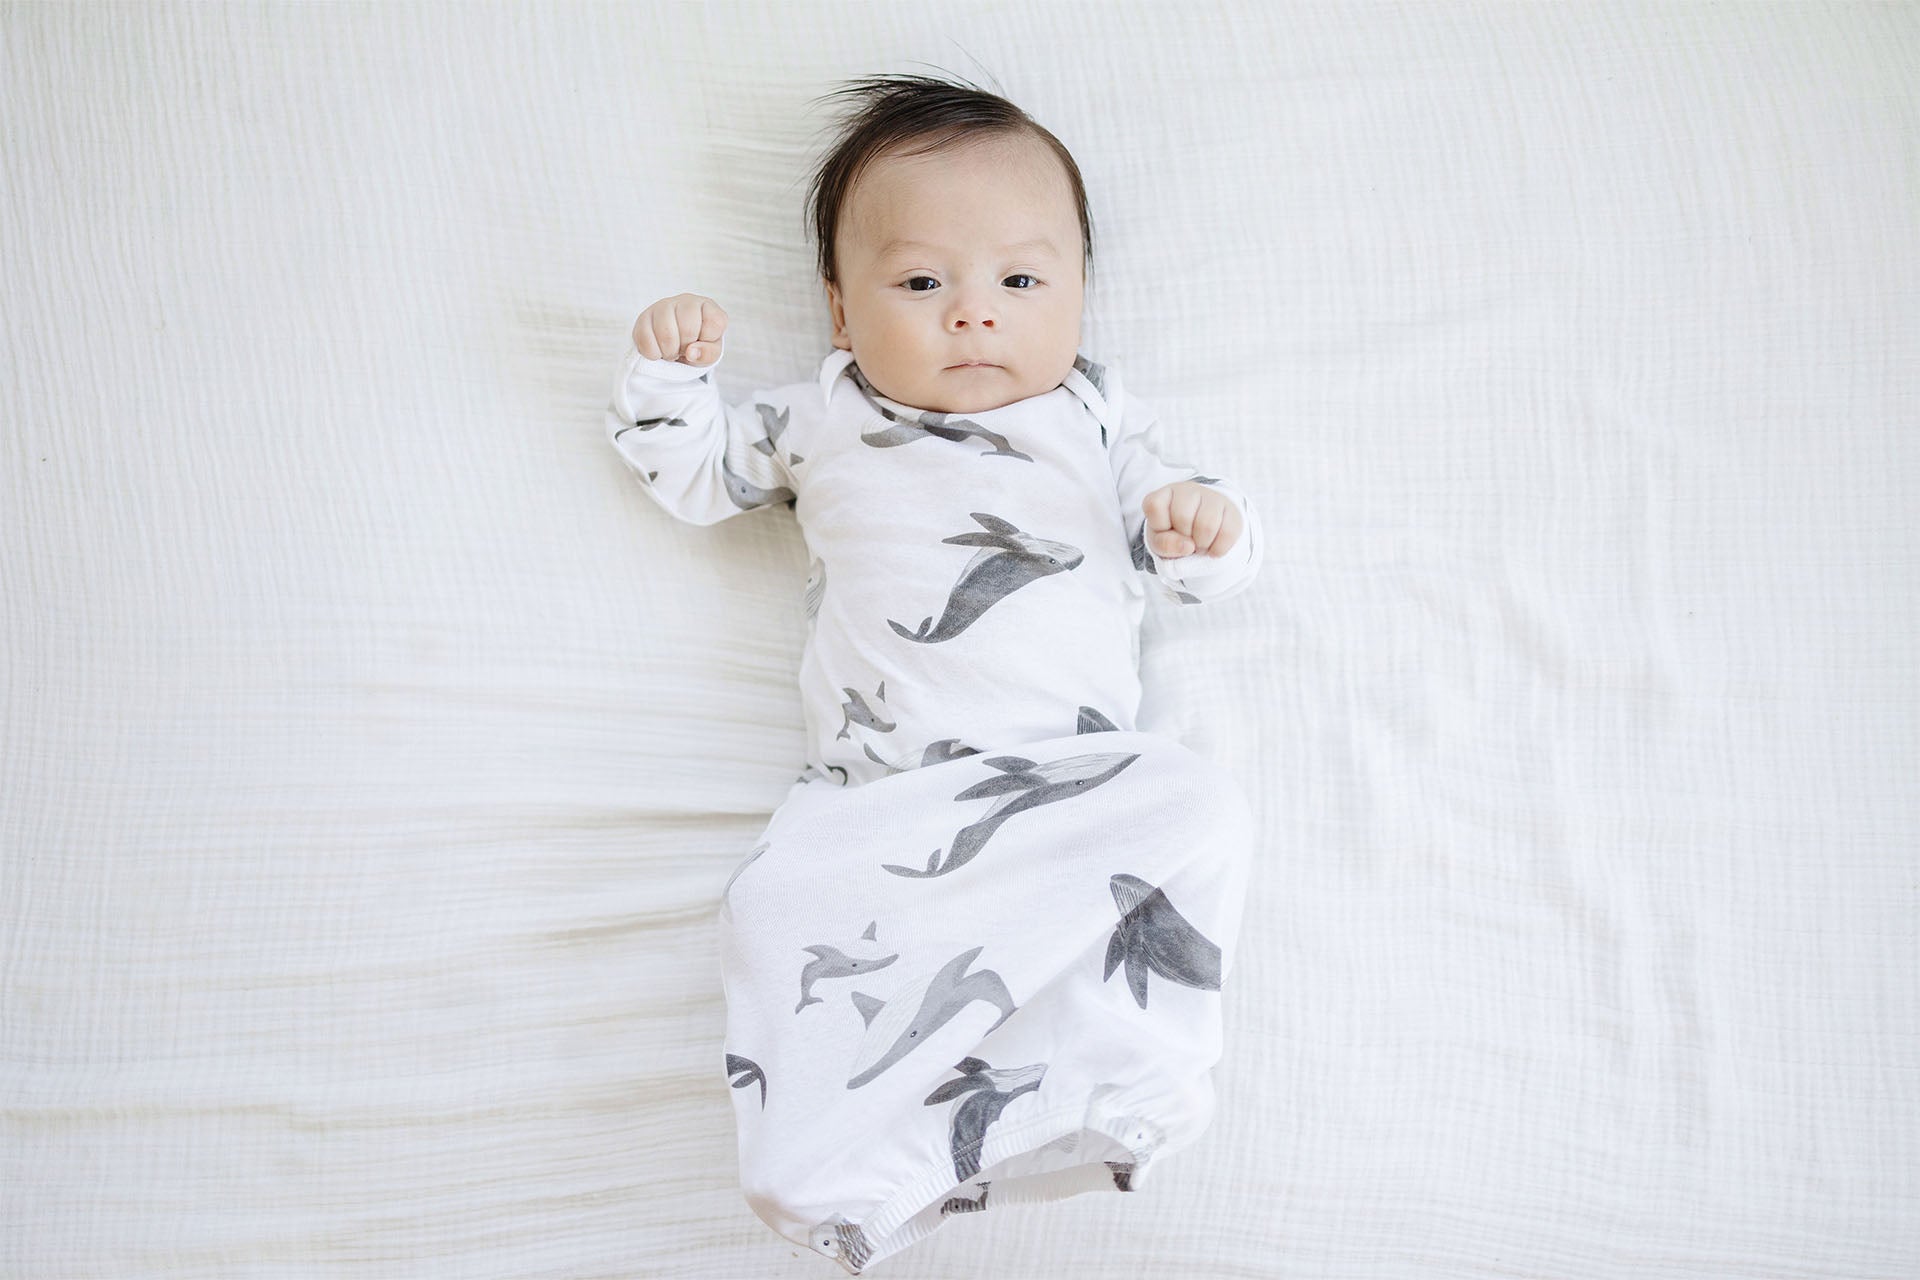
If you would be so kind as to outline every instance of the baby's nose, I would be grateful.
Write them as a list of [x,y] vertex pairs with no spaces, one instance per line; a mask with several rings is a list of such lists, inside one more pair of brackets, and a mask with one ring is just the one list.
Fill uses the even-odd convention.
[[990,304],[986,299],[969,296],[955,301],[949,312],[948,323],[951,328],[960,329],[973,325],[985,328],[995,328],[996,321]]

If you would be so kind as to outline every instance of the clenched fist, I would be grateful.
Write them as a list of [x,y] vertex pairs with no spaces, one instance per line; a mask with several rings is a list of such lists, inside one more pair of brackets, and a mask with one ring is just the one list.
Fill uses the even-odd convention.
[[1146,533],[1150,548],[1164,560],[1204,551],[1217,559],[1233,547],[1244,530],[1244,518],[1236,506],[1214,488],[1192,481],[1180,481],[1155,489],[1142,500]]
[[698,367],[713,364],[721,356],[719,343],[727,324],[727,316],[716,301],[701,295],[684,293],[654,303],[640,314],[633,329],[633,343],[639,354],[650,359],[667,359]]

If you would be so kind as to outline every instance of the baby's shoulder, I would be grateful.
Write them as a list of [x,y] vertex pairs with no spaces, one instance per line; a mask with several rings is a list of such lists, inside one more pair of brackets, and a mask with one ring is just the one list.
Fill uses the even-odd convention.
[[810,377],[804,380],[755,388],[747,395],[747,401],[772,426],[776,423],[785,428],[805,427],[819,420],[825,414],[826,398],[817,379]]

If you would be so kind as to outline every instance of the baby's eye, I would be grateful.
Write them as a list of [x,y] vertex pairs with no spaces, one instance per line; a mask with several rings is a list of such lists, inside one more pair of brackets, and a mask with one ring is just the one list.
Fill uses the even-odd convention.
[[931,277],[922,275],[909,278],[905,283],[910,291],[921,292],[929,291],[913,287],[917,281],[927,281],[932,287],[938,287],[938,282]]
[[1037,279],[1029,274],[1017,274],[1007,278],[1002,284],[1011,284],[1013,281],[1022,280],[1030,281],[1029,285],[1024,287],[1031,287],[1038,284]]

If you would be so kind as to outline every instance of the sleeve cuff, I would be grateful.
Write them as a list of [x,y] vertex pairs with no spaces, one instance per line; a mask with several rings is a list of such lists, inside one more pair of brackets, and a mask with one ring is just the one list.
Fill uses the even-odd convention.
[[699,380],[704,377],[724,359],[724,347],[720,356],[713,363],[703,366],[692,366],[676,360],[656,359],[648,358],[631,348],[629,354],[630,369],[634,372],[663,381],[678,382],[689,382]]

